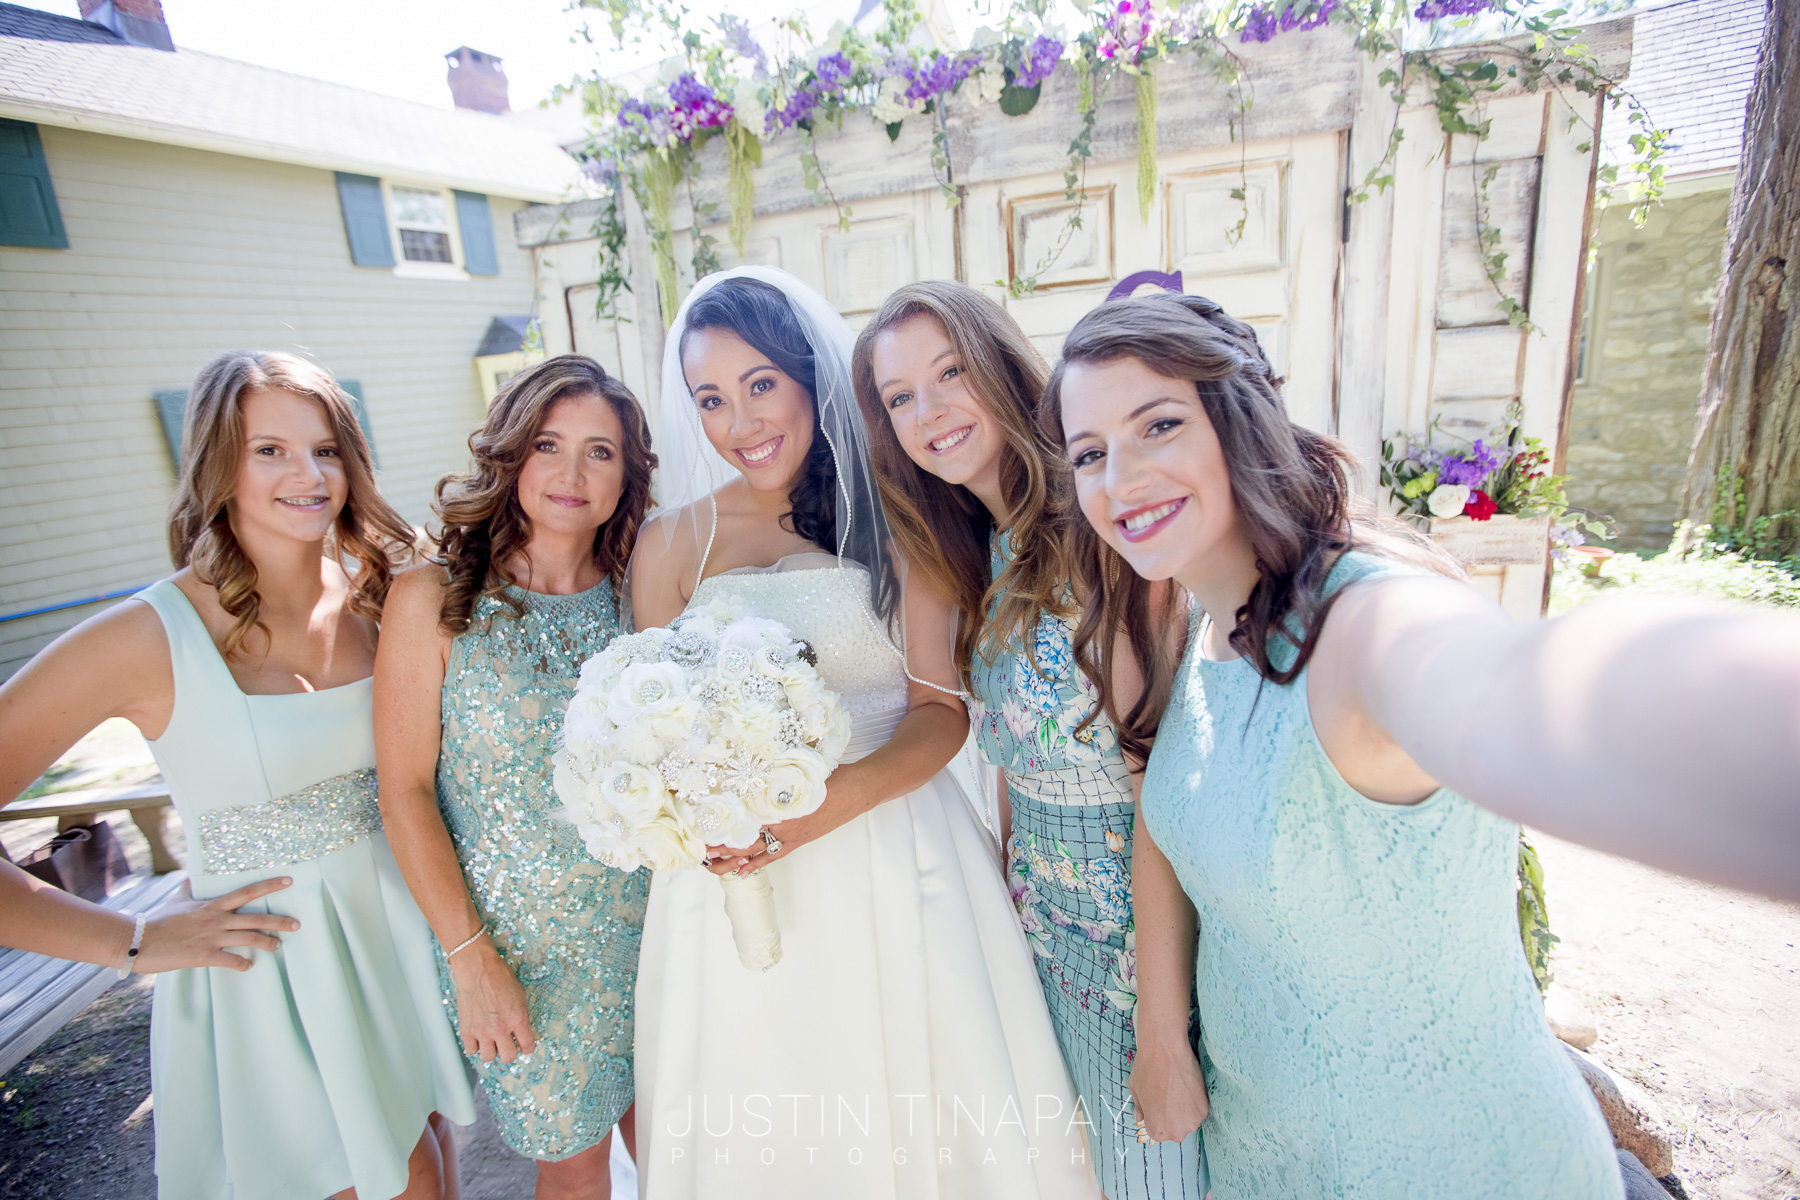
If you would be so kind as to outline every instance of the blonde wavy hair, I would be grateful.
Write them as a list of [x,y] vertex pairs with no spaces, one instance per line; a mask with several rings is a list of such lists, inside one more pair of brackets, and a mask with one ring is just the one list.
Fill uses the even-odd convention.
[[475,469],[443,477],[437,484],[434,509],[443,522],[438,557],[450,574],[438,619],[441,631],[452,638],[469,628],[477,601],[484,595],[498,596],[517,616],[524,616],[524,605],[504,591],[509,582],[497,567],[526,546],[531,536],[530,522],[517,497],[517,481],[550,409],[560,399],[592,395],[606,400],[621,422],[624,487],[614,514],[595,531],[593,559],[610,580],[617,595],[623,592],[624,574],[651,499],[651,479],[657,463],[644,414],[630,389],[591,358],[572,354],[553,357],[509,379],[497,395],[484,422],[468,439]]
[[[991,662],[1001,647],[1019,643],[1030,657],[1040,613],[1069,617],[1074,611],[1061,529],[1070,513],[1066,473],[1055,469],[1061,451],[1037,419],[1037,406],[1050,371],[1014,319],[996,302],[971,286],[952,281],[928,281],[904,285],[889,297],[857,338],[852,361],[853,382],[869,433],[874,472],[894,538],[910,564],[965,614],[957,635],[954,663],[966,688],[976,654]],[[900,447],[874,380],[872,358],[875,341],[882,333],[922,314],[938,320],[960,357],[969,387],[1002,433],[1000,484],[1007,511],[1001,523],[1011,542],[1012,558],[997,576],[991,574],[990,546],[997,524],[985,505],[965,488],[952,485],[918,467]]]
[[252,630],[261,628],[257,568],[239,544],[231,525],[228,507],[245,453],[244,394],[281,388],[319,403],[336,441],[348,484],[348,495],[327,544],[327,552],[344,567],[351,580],[349,610],[378,621],[396,569],[412,559],[415,543],[413,528],[385,501],[375,482],[369,446],[357,422],[352,402],[326,369],[291,354],[232,349],[203,365],[192,386],[184,418],[180,477],[167,528],[171,557],[177,568],[192,567],[197,578],[216,589],[222,609],[234,619],[223,644],[226,657],[239,653]]

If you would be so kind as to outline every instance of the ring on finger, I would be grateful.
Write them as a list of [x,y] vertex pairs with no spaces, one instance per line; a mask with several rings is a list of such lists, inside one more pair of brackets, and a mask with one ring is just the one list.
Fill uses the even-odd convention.
[[779,854],[783,847],[783,843],[776,837],[772,831],[765,828],[762,834],[768,853],[772,856]]

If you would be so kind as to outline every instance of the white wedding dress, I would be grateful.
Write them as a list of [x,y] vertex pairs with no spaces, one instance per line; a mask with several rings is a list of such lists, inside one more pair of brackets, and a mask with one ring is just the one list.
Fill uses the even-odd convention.
[[[925,1200],[996,1200],[1098,1197],[1085,1134],[1033,966],[985,832],[947,769],[920,789],[884,804],[769,866],[781,931],[783,960],[763,974],[739,965],[716,876],[700,870],[660,873],[653,879],[636,991],[636,1080],[639,1195],[647,1200]],[[817,552],[703,579],[693,601],[739,596],[755,613],[781,621],[815,648],[823,681],[843,698],[855,722],[848,760],[884,745],[907,709],[903,664],[873,624],[864,569]]]

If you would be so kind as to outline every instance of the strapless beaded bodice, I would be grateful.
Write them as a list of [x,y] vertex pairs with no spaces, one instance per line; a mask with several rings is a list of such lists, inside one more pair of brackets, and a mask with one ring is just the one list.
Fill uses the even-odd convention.
[[771,567],[733,569],[701,580],[690,605],[736,597],[756,615],[781,622],[797,637],[809,643],[817,655],[817,668],[824,683],[841,697],[860,734],[869,718],[898,718],[907,707],[907,681],[902,660],[889,643],[870,608],[868,573],[858,565],[840,565],[836,556],[824,553],[789,554]]

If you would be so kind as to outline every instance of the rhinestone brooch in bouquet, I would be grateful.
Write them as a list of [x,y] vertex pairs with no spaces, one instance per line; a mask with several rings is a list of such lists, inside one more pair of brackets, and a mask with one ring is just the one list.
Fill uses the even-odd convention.
[[[751,846],[766,825],[810,814],[824,801],[826,782],[849,742],[850,717],[841,699],[823,685],[812,650],[778,622],[750,615],[734,597],[691,609],[669,625],[618,637],[585,664],[565,716],[561,746],[553,756],[555,789],[593,857],[627,872],[645,865],[656,872],[698,868],[708,845]],[[726,910],[741,963],[765,971],[781,959],[780,935],[770,881],[759,870],[746,877],[723,876]]]

